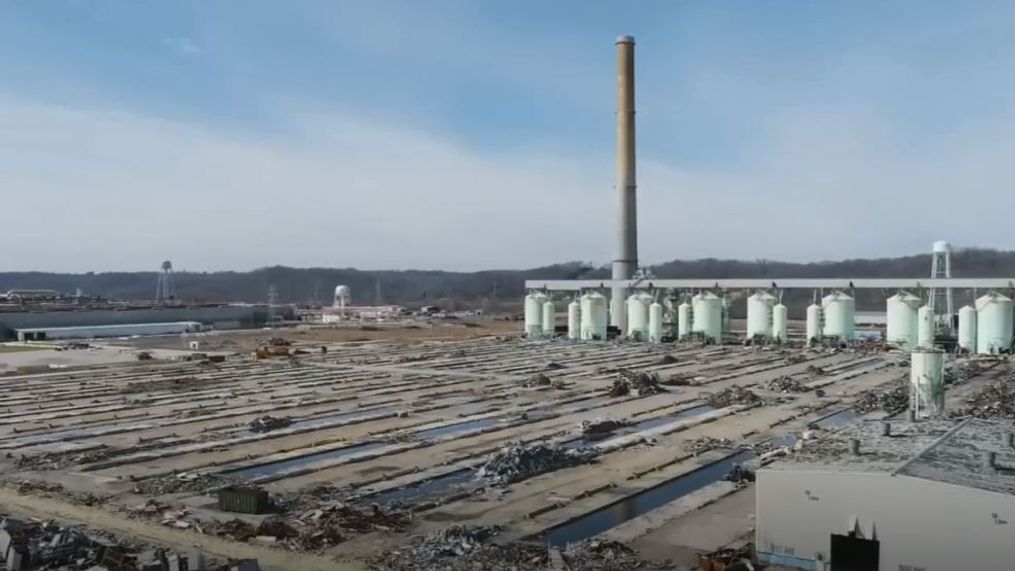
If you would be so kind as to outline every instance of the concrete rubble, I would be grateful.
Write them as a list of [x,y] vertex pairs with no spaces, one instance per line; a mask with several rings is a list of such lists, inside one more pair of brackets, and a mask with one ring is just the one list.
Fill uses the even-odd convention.
[[637,551],[619,542],[605,539],[591,539],[572,546],[563,553],[566,569],[576,571],[580,570],[599,571],[623,571],[633,569],[658,570],[674,568],[670,562],[659,562],[643,560],[638,556]]
[[292,424],[292,420],[288,417],[274,417],[269,415],[265,415],[254,420],[249,423],[250,430],[257,433],[262,433],[290,426]]
[[773,379],[766,384],[766,389],[773,392],[792,393],[806,392],[813,389],[799,380],[787,375],[785,375]]
[[552,385],[552,380],[546,375],[542,373],[538,373],[527,379],[522,382],[522,386],[527,387],[533,387],[548,386]]
[[750,405],[760,403],[762,399],[755,393],[738,385],[736,385],[708,395],[706,400],[707,404],[715,408],[722,408],[734,405]]
[[33,480],[21,480],[15,484],[19,494],[32,494],[47,497],[55,497],[68,500],[76,504],[87,506],[96,506],[104,504],[109,500],[109,496],[88,492],[84,492],[69,490],[59,483],[52,483]]
[[691,440],[685,441],[682,446],[684,451],[696,455],[715,449],[728,449],[733,448],[733,441],[727,438],[715,438],[707,436],[703,436]]
[[370,566],[378,570],[421,571],[439,569],[449,571],[514,571],[552,568],[567,571],[625,571],[635,569],[671,569],[673,564],[652,562],[640,559],[634,550],[616,541],[604,540],[590,540],[575,545],[563,552],[532,543],[496,544],[494,539],[501,529],[497,527],[477,527],[455,526],[428,535],[413,538],[405,549],[389,552],[375,559]]
[[[110,534],[92,530],[79,526],[64,526],[51,521],[2,517],[0,521],[0,559],[3,568],[12,571],[43,569],[102,571],[220,571],[235,569],[234,562],[221,563],[207,560],[203,554],[197,551],[181,553],[125,542]],[[256,560],[249,560],[255,566],[246,568],[257,569]]]
[[591,420],[584,420],[580,422],[579,429],[582,435],[587,436],[603,436],[612,433],[618,429],[630,425],[629,421],[622,419],[597,419]]
[[341,503],[337,503],[312,509],[295,516],[278,515],[269,517],[256,526],[239,519],[235,519],[224,522],[215,521],[205,524],[204,532],[244,542],[251,542],[270,545],[296,551],[321,551],[343,542],[352,534],[361,534],[376,531],[399,531],[404,529],[412,522],[410,514],[394,510],[385,510],[375,505],[365,510]]
[[1012,386],[1010,379],[1002,382],[993,383],[966,397],[966,406],[959,410],[951,412],[952,416],[972,416],[985,419],[1015,419],[1015,390]]
[[151,496],[157,496],[184,492],[201,494],[220,487],[236,484],[240,482],[233,479],[220,475],[205,473],[181,472],[160,477],[145,479],[136,483],[133,489],[134,492]]
[[889,412],[907,408],[909,404],[909,389],[907,385],[904,384],[881,390],[870,390],[860,393],[854,404],[853,408],[861,415],[877,410],[881,410]]
[[334,546],[344,541],[351,535],[379,531],[402,531],[413,521],[409,513],[397,510],[384,509],[376,505],[365,508],[356,507],[340,502],[315,507],[299,513],[271,515],[256,525],[238,518],[224,521],[217,520],[201,521],[188,508],[174,507],[151,499],[145,503],[128,510],[133,516],[159,520],[162,525],[183,529],[191,529],[199,533],[228,538],[235,541],[259,543],[296,551],[320,551]]
[[625,396],[630,394],[636,396],[668,392],[660,383],[658,374],[653,373],[632,371],[625,369],[621,369],[617,372],[617,376],[614,380],[609,393],[613,397]]
[[489,457],[476,473],[476,479],[485,481],[492,485],[506,485],[559,469],[585,464],[592,462],[598,453],[594,448],[566,448],[562,446],[537,443],[528,445],[516,444],[506,446]]

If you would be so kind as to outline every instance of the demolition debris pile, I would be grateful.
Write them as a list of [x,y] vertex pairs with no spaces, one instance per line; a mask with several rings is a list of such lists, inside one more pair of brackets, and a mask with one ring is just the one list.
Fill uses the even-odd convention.
[[722,408],[734,405],[751,405],[760,403],[762,399],[755,393],[738,385],[736,385],[708,395],[706,400],[707,404],[715,408]]
[[183,529],[192,529],[201,533],[223,537],[242,542],[251,542],[279,547],[296,551],[320,551],[334,546],[346,540],[350,535],[379,531],[401,531],[411,523],[411,515],[395,510],[385,510],[376,505],[363,509],[340,503],[317,507],[294,515],[273,515],[255,525],[241,519],[201,521],[186,507],[176,507],[149,499],[146,503],[129,509],[130,516],[158,520],[162,525]]
[[972,416],[983,419],[1015,419],[1015,388],[1013,388],[1010,380],[989,385],[969,396],[965,400],[967,406],[953,413],[956,416]]
[[909,389],[905,384],[882,390],[868,390],[861,393],[856,400],[853,407],[858,414],[862,415],[877,410],[882,410],[888,412],[896,411],[908,407],[909,401]]
[[237,480],[220,475],[205,473],[199,473],[181,472],[181,473],[146,479],[136,483],[133,490],[136,493],[152,496],[180,493],[184,492],[202,494],[214,489],[239,483]]
[[786,375],[770,380],[766,386],[767,390],[776,392],[789,393],[809,392],[811,388],[799,380]]
[[249,425],[249,429],[253,432],[258,433],[263,433],[287,427],[292,424],[292,420],[288,417],[275,417],[268,415],[252,420]]
[[411,516],[400,511],[384,510],[377,506],[363,510],[341,503],[310,510],[294,517],[272,516],[255,526],[238,519],[206,525],[205,532],[239,541],[273,545],[296,551],[321,551],[345,541],[350,534],[360,534],[375,531],[401,531],[411,523]]
[[454,526],[426,536],[413,538],[406,549],[389,552],[373,561],[372,568],[380,570],[419,571],[439,569],[443,571],[517,571],[523,569],[557,569],[597,571],[624,571],[640,569],[671,569],[672,564],[641,561],[633,549],[614,541],[602,540],[591,540],[572,546],[570,550],[563,552],[530,543],[495,544],[491,541],[501,530],[497,527],[476,527]]
[[494,485],[506,485],[549,472],[592,462],[597,454],[596,449],[586,448],[566,448],[562,446],[537,443],[528,445],[516,444],[506,446],[492,455],[477,471],[476,478]]
[[591,421],[587,420],[581,421],[579,425],[580,431],[583,436],[594,437],[607,435],[621,428],[629,425],[628,420],[618,419],[597,419]]
[[529,378],[522,382],[522,386],[529,388],[534,387],[549,386],[552,384],[552,380],[546,375],[542,373],[539,373]]
[[185,555],[123,542],[111,535],[75,526],[63,526],[51,521],[25,520],[7,517],[0,519],[0,544],[4,549],[0,556],[4,569],[19,571],[31,569],[101,570],[168,569],[185,569],[191,571],[203,571],[207,569],[230,569],[230,565],[208,564],[201,552],[193,552]]
[[617,372],[617,377],[612,384],[609,395],[613,397],[625,396],[630,394],[643,395],[660,393],[668,391],[660,384],[658,375],[654,373],[640,372],[636,372],[625,369],[622,369]]
[[696,455],[715,449],[728,449],[733,447],[733,441],[727,438],[715,438],[706,436],[702,436],[689,441],[685,441],[682,446],[684,451]]

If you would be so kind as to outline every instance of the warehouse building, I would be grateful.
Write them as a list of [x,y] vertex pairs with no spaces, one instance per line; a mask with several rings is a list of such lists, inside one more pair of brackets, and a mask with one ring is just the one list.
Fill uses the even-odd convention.
[[825,571],[938,571],[962,569],[1005,571],[1012,569],[1015,556],[1015,452],[1012,423],[974,419],[944,420],[861,422],[827,438],[807,441],[799,452],[760,469],[757,474],[756,543],[759,559],[769,564]]

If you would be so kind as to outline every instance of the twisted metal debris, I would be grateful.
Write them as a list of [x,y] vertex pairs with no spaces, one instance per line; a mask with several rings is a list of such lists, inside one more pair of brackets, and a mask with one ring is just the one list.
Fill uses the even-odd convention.
[[853,408],[861,415],[877,410],[881,410],[889,412],[907,408],[909,404],[909,390],[907,385],[903,384],[894,387],[882,390],[870,390],[864,391],[859,395],[854,404]]
[[646,372],[636,372],[625,369],[620,369],[617,373],[617,377],[612,384],[609,395],[613,397],[625,396],[635,391],[640,395],[661,393],[667,391],[660,383],[658,374]]
[[485,464],[479,468],[476,474],[477,479],[486,481],[493,485],[505,485],[533,477],[537,475],[564,468],[590,463],[598,453],[594,448],[568,448],[558,445],[535,444],[527,445],[515,444],[506,446],[489,457]]
[[755,404],[760,402],[761,398],[753,392],[738,385],[736,385],[709,395],[706,400],[707,404],[716,408],[722,408],[734,405],[743,404]]
[[288,417],[274,417],[269,415],[265,415],[250,422],[249,427],[250,430],[257,433],[262,433],[290,426],[292,424],[292,420]]

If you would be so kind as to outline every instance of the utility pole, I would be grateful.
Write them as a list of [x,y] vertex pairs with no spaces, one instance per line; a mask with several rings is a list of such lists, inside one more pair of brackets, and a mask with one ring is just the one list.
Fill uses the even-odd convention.
[[270,285],[267,292],[268,302],[268,327],[272,328],[274,324],[275,314],[274,310],[277,299],[277,291],[275,285]]

